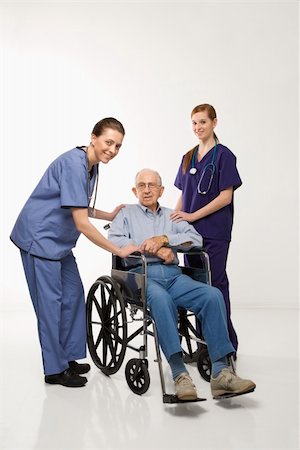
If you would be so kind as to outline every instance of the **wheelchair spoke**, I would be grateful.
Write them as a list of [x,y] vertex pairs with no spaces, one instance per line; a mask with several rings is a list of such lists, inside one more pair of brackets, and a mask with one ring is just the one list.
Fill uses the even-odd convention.
[[102,343],[102,347],[103,359],[102,361],[104,366],[108,365],[107,364],[107,343],[105,339],[104,339]]
[[93,296],[93,302],[95,306],[99,316],[100,320],[103,320],[102,314],[102,310],[95,296]]
[[[113,329],[110,329],[110,335],[113,336],[114,340],[117,344],[122,344],[124,340],[124,339],[119,336],[117,331]],[[120,328],[121,327],[118,327],[118,332]]]
[[99,333],[98,337],[95,344],[95,348],[97,349],[99,345],[103,338],[104,333],[103,328],[102,328]]
[[107,339],[107,343],[110,350],[111,357],[113,362],[115,363],[116,361],[116,354],[111,337],[111,335],[107,335],[106,337]]

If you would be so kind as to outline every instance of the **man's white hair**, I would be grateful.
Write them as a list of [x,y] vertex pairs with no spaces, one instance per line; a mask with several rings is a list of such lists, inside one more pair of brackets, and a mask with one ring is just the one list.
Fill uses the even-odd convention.
[[150,172],[154,174],[155,174],[159,186],[162,186],[162,179],[159,173],[156,171],[152,169],[146,168],[144,168],[137,173],[135,177],[135,187],[137,184],[137,180],[140,174],[144,172]]

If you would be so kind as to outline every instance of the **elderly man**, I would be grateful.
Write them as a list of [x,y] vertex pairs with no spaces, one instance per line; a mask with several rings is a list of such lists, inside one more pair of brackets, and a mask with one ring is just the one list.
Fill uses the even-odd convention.
[[[224,302],[221,292],[216,288],[194,280],[186,275],[182,274],[176,254],[171,247],[184,244],[189,247],[202,245],[202,238],[190,224],[184,221],[177,223],[171,221],[169,217],[172,210],[161,206],[158,202],[164,191],[160,175],[155,171],[148,169],[143,169],[136,175],[135,186],[132,190],[138,200],[138,204],[128,205],[122,208],[111,224],[108,237],[114,244],[121,247],[131,244],[139,246],[140,251],[147,256],[147,303],[157,328],[159,342],[163,352],[170,366],[175,384],[175,393],[180,400],[193,400],[197,398],[197,392],[194,384],[183,362],[182,351],[177,326],[178,316],[177,311],[179,307],[194,312],[202,325],[202,330],[208,349],[212,365],[211,390],[214,397],[228,394],[239,395],[254,391],[255,385],[251,380],[240,379],[230,368],[228,364],[228,356],[234,353],[235,350],[229,340]],[[143,269],[138,267],[131,270],[138,272]]]

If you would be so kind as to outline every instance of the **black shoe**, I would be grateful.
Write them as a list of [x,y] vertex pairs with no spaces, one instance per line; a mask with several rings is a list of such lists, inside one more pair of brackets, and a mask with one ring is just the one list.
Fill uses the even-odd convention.
[[60,373],[51,375],[46,375],[45,378],[45,382],[51,384],[59,384],[68,387],[80,387],[84,386],[87,382],[87,378],[86,377],[82,377],[77,374],[76,374],[69,368],[64,371]]
[[72,371],[74,373],[78,375],[83,374],[84,374],[90,371],[90,365],[86,363],[85,364],[81,364],[75,361],[69,361],[69,367]]

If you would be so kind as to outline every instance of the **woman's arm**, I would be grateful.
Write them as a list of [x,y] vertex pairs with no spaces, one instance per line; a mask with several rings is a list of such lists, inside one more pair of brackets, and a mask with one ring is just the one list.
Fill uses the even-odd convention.
[[[192,213],[188,213],[178,210],[171,213],[170,217],[172,221],[177,222],[184,220],[191,222],[201,219],[213,213],[230,204],[232,200],[233,190],[233,186],[221,191],[217,197],[205,206],[196,211]],[[179,199],[177,204],[179,204]]]
[[138,250],[138,246],[131,244],[126,246],[121,249],[105,238],[89,220],[88,215],[88,208],[72,208],[72,214],[77,230],[82,233],[92,242],[96,245],[106,250],[123,258],[134,252]]
[[90,218],[94,218],[99,219],[106,220],[111,222],[122,208],[126,205],[124,204],[120,204],[122,205],[118,205],[112,212],[107,212],[97,209],[88,207],[88,215]]

